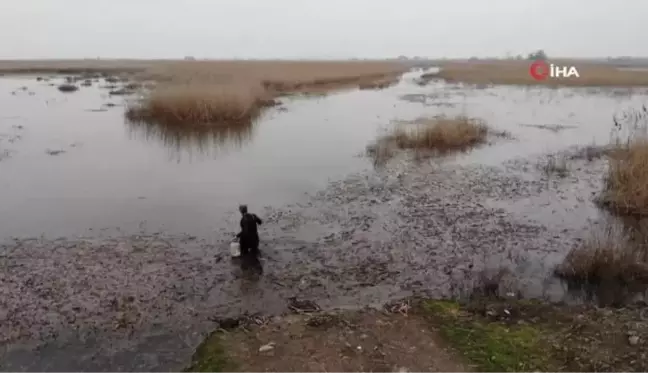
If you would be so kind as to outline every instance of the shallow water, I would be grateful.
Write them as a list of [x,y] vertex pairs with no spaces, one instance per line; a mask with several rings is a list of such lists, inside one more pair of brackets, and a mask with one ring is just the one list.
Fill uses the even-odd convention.
[[[582,89],[557,90],[470,86],[436,83],[421,87],[415,84],[417,73],[407,74],[399,85],[380,91],[351,91],[320,98],[286,98],[283,109],[274,108],[252,126],[235,132],[205,133],[172,133],[157,127],[124,123],[122,105],[93,112],[107,102],[122,103],[120,98],[108,98],[100,87],[90,87],[64,95],[48,84],[24,78],[0,79],[0,88],[10,92],[24,85],[28,88],[0,100],[0,147],[9,153],[0,163],[0,206],[9,213],[0,215],[0,237],[21,237],[2,246],[6,274],[1,285],[0,330],[4,346],[11,346],[0,366],[6,370],[178,370],[185,364],[201,335],[210,330],[210,317],[248,312],[283,312],[287,296],[313,299],[325,308],[378,304],[417,292],[440,296],[457,293],[457,284],[490,267],[509,266],[515,270],[516,286],[530,296],[561,297],[565,292],[556,281],[545,281],[550,270],[600,216],[590,197],[599,190],[604,162],[573,160],[568,178],[548,178],[536,169],[545,154],[609,140],[612,114],[646,102],[644,92]],[[394,120],[407,120],[434,114],[464,114],[483,118],[495,129],[509,131],[514,139],[493,138],[492,144],[461,155],[413,163],[403,153],[382,169],[372,170],[372,160],[358,155]],[[227,255],[227,242],[238,226],[234,210],[239,202],[245,202],[266,221],[261,228],[264,274],[256,280],[245,277]],[[66,360],[70,354],[83,357],[73,363]],[[51,156],[47,151],[66,151]],[[44,239],[26,240],[43,234]]]
[[[95,85],[70,94],[62,94],[54,87],[31,79],[3,78],[0,82],[0,92],[8,92],[24,85],[33,95],[20,93],[3,97],[0,102],[4,119],[0,123],[0,132],[19,131],[21,139],[8,146],[12,155],[1,163],[0,205],[12,214],[0,216],[0,237],[41,235],[58,236],[86,233],[89,229],[108,228],[131,232],[139,230],[141,224],[152,230],[206,235],[222,222],[224,214],[235,209],[238,203],[248,203],[253,210],[268,205],[281,206],[303,193],[324,187],[328,181],[365,168],[369,162],[357,156],[376,134],[376,126],[399,112],[393,108],[392,97],[382,92],[363,91],[346,93],[319,99],[287,99],[281,111],[271,110],[254,125],[225,133],[173,133],[153,126],[124,124],[122,107],[109,108],[105,111],[90,111],[110,102],[123,105],[120,98],[108,98],[105,91]],[[57,155],[46,154],[48,150],[65,151]]]
[[[474,90],[441,83],[420,87],[413,85],[410,74],[397,87],[382,91],[353,91],[316,99],[286,99],[282,109],[273,109],[251,126],[213,133],[171,132],[153,126],[124,123],[121,106],[95,111],[107,103],[125,104],[119,97],[110,97],[98,84],[65,95],[46,83],[24,78],[0,78],[0,91],[11,92],[22,86],[27,88],[0,100],[3,115],[0,132],[16,141],[3,143],[3,149],[9,152],[0,165],[0,203],[9,214],[0,216],[0,237],[45,235],[54,237],[86,233],[92,229],[119,229],[124,232],[135,232],[142,229],[208,236],[239,203],[248,203],[252,209],[286,204],[304,193],[323,188],[328,182],[369,167],[368,159],[357,156],[390,120],[414,118],[424,115],[469,113],[487,121],[495,128],[511,132],[518,140],[480,149],[457,159],[459,163],[497,165],[516,156],[530,156],[554,152],[576,144],[600,143],[609,140],[612,114],[629,106],[640,104],[645,97],[635,91],[632,96],[580,89],[527,89],[496,87]],[[424,105],[396,99],[404,94],[427,95]],[[531,127],[556,124],[574,127],[555,132]]]

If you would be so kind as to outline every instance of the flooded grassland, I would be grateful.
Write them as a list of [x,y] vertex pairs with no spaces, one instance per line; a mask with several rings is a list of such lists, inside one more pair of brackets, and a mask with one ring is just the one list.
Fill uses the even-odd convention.
[[[182,128],[124,121],[124,107],[139,94],[115,95],[103,78],[68,94],[56,89],[64,78],[4,77],[0,81],[0,236],[3,242],[0,251],[0,337],[2,370],[177,370],[186,366],[196,346],[213,327],[213,317],[235,316],[245,312],[282,313],[291,297],[310,300],[325,308],[375,305],[416,294],[443,297],[462,294],[487,271],[509,268],[500,290],[556,300],[567,299],[563,284],[552,276],[553,269],[605,216],[592,201],[601,188],[606,165],[604,158],[584,155],[583,147],[609,143],[613,115],[646,102],[644,89],[542,88],[461,85],[435,81],[420,85],[418,71],[405,74],[397,85],[377,90],[351,90],[320,97],[287,96],[250,124],[231,128]],[[437,115],[481,118],[495,133],[471,151],[429,158],[405,149],[378,163],[364,151],[398,123]],[[230,258],[226,247],[238,229],[236,210],[238,203],[245,203],[265,221],[261,228],[263,276],[250,279]],[[565,160],[565,170],[556,173],[546,166],[554,159]]]

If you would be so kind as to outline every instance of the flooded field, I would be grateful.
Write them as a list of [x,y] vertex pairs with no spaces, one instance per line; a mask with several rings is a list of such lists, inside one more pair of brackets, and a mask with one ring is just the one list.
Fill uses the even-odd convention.
[[[271,111],[258,123],[241,128],[212,131],[180,133],[142,124],[124,124],[123,113],[124,97],[112,96],[98,85],[63,95],[55,88],[34,79],[0,79],[0,91],[7,91],[3,102],[2,132],[16,141],[2,145],[8,153],[2,165],[3,182],[0,202],[13,215],[0,218],[0,237],[44,234],[55,237],[87,233],[90,229],[107,228],[137,233],[143,224],[154,230],[198,234],[208,237],[215,227],[222,226],[226,212],[236,210],[238,203],[248,203],[253,209],[270,204],[279,206],[306,192],[325,186],[330,177],[338,178],[362,168],[366,162],[356,157],[375,134],[375,125],[393,115],[388,97],[380,93],[344,94],[323,100],[288,99],[281,111]],[[380,110],[358,110],[379,102]],[[10,96],[11,91],[23,86],[28,88]]]
[[[0,225],[0,259],[4,269],[0,279],[0,339],[3,349],[2,370],[177,370],[186,365],[194,348],[210,330],[212,318],[249,312],[282,313],[289,297],[312,300],[324,308],[378,304],[415,293],[443,296],[464,292],[472,279],[490,269],[509,267],[507,292],[520,291],[526,296],[564,299],[564,286],[548,274],[603,216],[590,200],[601,188],[604,160],[583,158],[580,147],[609,142],[614,114],[647,103],[648,92],[640,89],[538,88],[457,85],[439,82],[417,85],[418,72],[406,73],[398,85],[382,90],[355,90],[319,97],[282,98],[282,105],[268,110],[255,124],[234,131],[174,131],[153,125],[126,123],[123,118],[126,96],[110,96],[101,81],[67,94],[34,77],[0,78]],[[489,138],[489,144],[456,156],[415,160],[403,152],[378,168],[364,150],[395,122],[442,114],[477,117],[510,136]],[[237,204],[245,203],[265,221],[260,231],[263,273],[260,277],[244,273],[228,256],[227,245],[238,229]],[[558,154],[570,160],[567,176],[558,178],[541,170],[551,156]]]

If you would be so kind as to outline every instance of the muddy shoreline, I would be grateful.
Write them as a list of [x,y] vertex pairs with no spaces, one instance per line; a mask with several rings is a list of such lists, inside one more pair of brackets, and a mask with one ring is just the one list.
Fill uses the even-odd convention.
[[[181,369],[210,326],[212,317],[235,316],[247,311],[277,314],[286,311],[286,299],[293,296],[314,301],[325,309],[380,304],[414,294],[441,297],[457,295],[471,287],[470,281],[487,268],[511,267],[512,273],[502,292],[522,291],[526,297],[564,297],[560,283],[546,280],[552,264],[558,262],[580,237],[584,227],[572,220],[572,226],[550,227],[514,213],[515,202],[533,198],[576,200],[586,191],[577,188],[587,177],[595,181],[600,164],[582,161],[581,174],[570,180],[550,181],[533,167],[537,160],[511,162],[503,167],[449,165],[439,161],[411,162],[406,153],[379,171],[356,174],[304,199],[304,203],[259,211],[266,221],[261,231],[264,274],[258,281],[247,277],[232,263],[225,250],[231,232],[223,230],[217,243],[196,237],[143,233],[139,235],[115,238],[39,240],[21,238],[1,245],[3,311],[2,318],[3,370],[67,370],[71,369],[160,370]],[[73,366],[63,357],[71,352],[84,357]],[[150,351],[149,360],[143,363],[137,351]],[[33,353],[39,358],[25,359]]]

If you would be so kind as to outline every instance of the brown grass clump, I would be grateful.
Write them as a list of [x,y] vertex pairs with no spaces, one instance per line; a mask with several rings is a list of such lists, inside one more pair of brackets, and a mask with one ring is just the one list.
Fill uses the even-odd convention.
[[549,62],[562,66],[575,66],[578,70],[580,77],[558,78],[548,78],[539,82],[528,73],[532,61],[503,61],[483,63],[459,62],[454,62],[443,64],[441,70],[437,76],[451,82],[460,82],[474,84],[534,85],[557,86],[591,86],[595,87],[606,86],[648,86],[648,71],[634,70],[622,70],[616,67],[590,62],[590,63],[557,60]]
[[605,188],[599,199],[601,203],[618,213],[643,216],[648,215],[648,110],[644,106],[643,110],[633,110],[625,114],[624,118],[632,123],[620,124],[615,118],[615,125],[619,130],[624,126],[630,126],[628,138],[624,141],[618,138],[613,139],[613,143],[609,155],[609,162],[607,174],[605,180]]
[[[440,116],[432,118],[420,118],[416,120],[397,123],[397,127],[393,131],[382,137],[374,144],[368,146],[366,150],[367,155],[372,158],[375,166],[381,166],[394,156],[397,149],[405,149],[414,150],[417,156],[434,155],[440,155],[455,151],[464,151],[474,146],[484,143],[491,132],[483,120],[463,116],[451,117]],[[492,133],[499,136],[506,136],[507,133],[496,133]]]
[[[628,291],[639,290],[648,286],[648,230],[644,223],[637,227],[625,227],[619,223],[608,223],[603,229],[599,228],[595,229],[590,237],[581,245],[571,250],[563,261],[555,270],[556,275],[573,283],[585,286],[598,286],[599,297],[603,295],[618,302],[622,302]],[[608,290],[607,295],[604,290]]]
[[232,84],[212,85],[188,84],[184,85],[166,85],[155,89],[141,101],[129,107],[126,113],[129,119],[134,120],[153,121],[168,124],[207,124],[248,122],[256,116],[260,108],[268,103],[268,98],[266,93],[261,87],[243,84],[237,85]]
[[488,132],[488,127],[482,120],[461,116],[456,117],[448,117],[426,118],[418,120],[412,129],[405,126],[399,126],[394,132],[392,136],[399,148],[404,149],[421,149],[432,150],[444,153],[450,151],[454,151],[463,150],[481,143],[485,142]]
[[648,138],[639,138],[632,140],[623,148],[610,157],[605,189],[601,199],[604,204],[621,213],[627,214],[644,215],[648,215]]
[[158,122],[142,121],[134,121],[130,120],[127,124],[131,137],[162,143],[173,155],[183,156],[183,152],[192,155],[213,155],[215,151],[239,148],[252,139],[255,126],[252,122],[224,123],[220,125],[178,125],[174,123],[166,124]]

